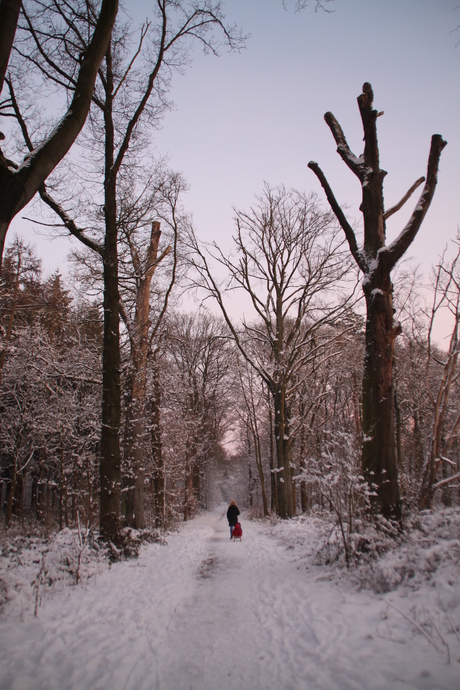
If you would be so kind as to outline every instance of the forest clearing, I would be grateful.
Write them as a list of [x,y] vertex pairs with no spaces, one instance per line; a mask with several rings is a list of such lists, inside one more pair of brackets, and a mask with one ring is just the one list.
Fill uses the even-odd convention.
[[167,545],[152,544],[142,547],[139,558],[99,568],[97,573],[82,565],[82,583],[57,590],[43,583],[43,599],[34,618],[35,590],[30,584],[40,565],[31,565],[23,582],[0,615],[0,685],[3,690],[203,690],[229,689],[270,690],[457,690],[460,673],[460,642],[458,631],[460,620],[460,595],[459,511],[427,516],[423,529],[380,562],[350,570],[318,564],[325,526],[320,520],[277,522],[242,519],[244,534],[242,543],[229,541],[225,504],[186,523],[167,539]]

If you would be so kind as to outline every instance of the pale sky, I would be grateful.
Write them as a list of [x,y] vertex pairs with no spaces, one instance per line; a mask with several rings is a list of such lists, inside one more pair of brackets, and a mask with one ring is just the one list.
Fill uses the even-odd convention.
[[[334,13],[314,12],[315,0],[302,13],[294,13],[295,0],[286,0],[286,11],[281,0],[222,0],[228,21],[238,23],[243,31],[251,34],[245,50],[239,54],[223,52],[220,58],[196,53],[193,63],[184,76],[175,76],[171,95],[176,109],[166,114],[162,130],[153,134],[159,154],[169,154],[171,167],[182,172],[191,187],[185,198],[186,209],[193,214],[197,235],[230,249],[233,229],[233,208],[248,209],[256,194],[262,191],[264,181],[324,196],[316,177],[306,166],[311,159],[318,162],[328,178],[340,203],[350,205],[349,220],[359,219],[360,184],[338,156],[334,140],[322,116],[330,109],[342,126],[352,149],[358,156],[363,151],[362,128],[356,100],[364,81],[372,82],[376,108],[385,112],[378,122],[381,165],[388,173],[385,182],[386,208],[396,203],[419,176],[425,175],[431,135],[439,132],[449,143],[442,153],[438,186],[432,206],[409,255],[427,267],[455,234],[460,218],[459,190],[460,186],[460,91],[459,87],[460,31],[454,31],[460,23],[460,0],[337,0],[327,5]],[[69,240],[49,241],[42,236],[34,239],[46,270],[65,269],[65,257],[71,245]],[[388,240],[400,233],[418,199],[417,193],[389,223]],[[129,6],[136,9],[140,21],[149,14],[149,0],[131,0]],[[10,231],[10,240],[15,229],[33,239],[33,228],[17,221]]]

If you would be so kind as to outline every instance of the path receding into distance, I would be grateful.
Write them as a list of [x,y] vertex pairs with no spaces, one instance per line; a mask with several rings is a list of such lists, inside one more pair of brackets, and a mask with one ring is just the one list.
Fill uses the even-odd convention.
[[73,587],[43,603],[37,620],[29,612],[22,621],[0,620],[0,689],[7,690],[363,690],[454,689],[453,670],[447,667],[444,681],[434,683],[430,669],[441,660],[420,635],[415,646],[407,644],[398,630],[390,629],[384,619],[385,604],[370,592],[338,588],[326,570],[294,561],[285,546],[274,539],[263,524],[243,520],[244,541],[230,543],[224,505],[182,526],[179,532],[168,537],[168,546],[152,545],[144,547],[138,560],[118,563],[82,587]]

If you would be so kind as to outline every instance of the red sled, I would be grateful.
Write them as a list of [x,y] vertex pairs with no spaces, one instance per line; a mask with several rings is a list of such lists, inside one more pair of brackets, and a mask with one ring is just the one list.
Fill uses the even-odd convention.
[[242,540],[242,529],[241,525],[238,521],[235,526],[233,528],[232,535],[232,539],[234,540],[238,539]]

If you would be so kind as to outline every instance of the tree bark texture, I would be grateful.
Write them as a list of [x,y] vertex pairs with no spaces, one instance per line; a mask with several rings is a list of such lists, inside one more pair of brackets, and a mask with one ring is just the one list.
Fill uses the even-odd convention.
[[394,342],[399,330],[393,323],[392,287],[389,280],[380,282],[382,288],[365,288],[367,314],[366,327],[366,346],[363,377],[363,448],[362,463],[364,476],[371,488],[375,487],[377,494],[375,501],[377,510],[385,516],[400,519],[400,501],[396,454],[395,422],[394,415],[393,363]]
[[[354,232],[341,209],[323,172],[315,161],[308,164],[321,183],[331,206],[344,231],[351,254],[364,275],[363,286],[367,309],[363,382],[363,439],[362,464],[364,477],[376,490],[371,494],[373,511],[386,517],[401,520],[401,510],[396,455],[395,422],[393,376],[393,358],[395,338],[401,331],[400,325],[394,321],[392,270],[414,240],[432,200],[436,186],[440,155],[446,143],[440,135],[433,135],[431,145],[426,178],[420,178],[398,204],[385,213],[383,191],[383,182],[386,172],[380,168],[376,125],[379,114],[373,107],[373,92],[370,83],[365,83],[358,102],[364,133],[364,154],[358,157],[351,151],[339,123],[330,111],[324,116],[336,142],[338,153],[360,181],[362,188],[362,203],[360,208],[364,223],[364,246],[360,250]],[[395,241],[386,247],[385,220],[402,206],[419,185],[425,181],[423,191],[409,221]]]

